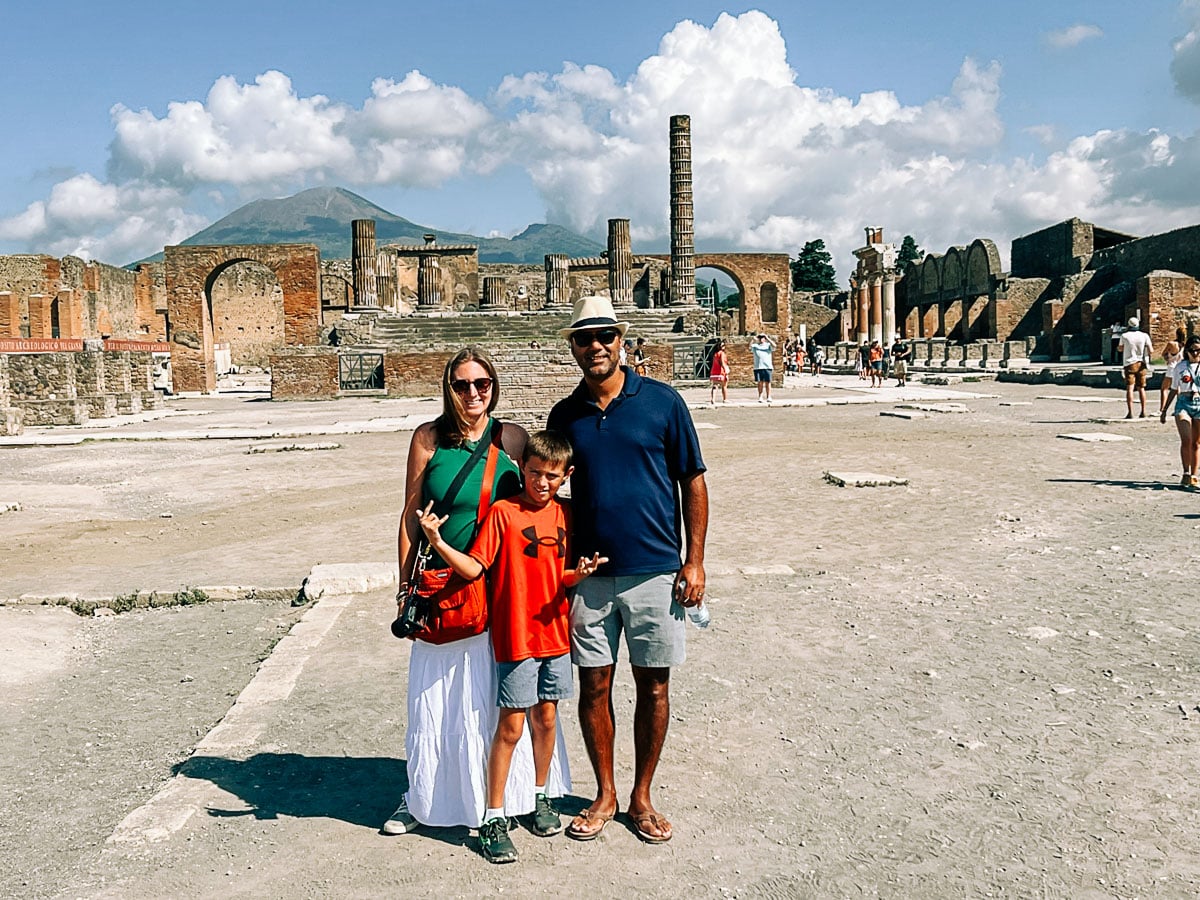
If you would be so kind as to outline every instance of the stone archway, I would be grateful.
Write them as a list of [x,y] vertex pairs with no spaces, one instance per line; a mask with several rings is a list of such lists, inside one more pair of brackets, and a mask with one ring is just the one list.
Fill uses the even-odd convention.
[[[742,297],[739,314],[739,330],[743,334],[765,330],[776,335],[786,335],[790,327],[790,277],[789,258],[787,254],[758,253],[701,253],[694,256],[694,268],[716,268],[726,273],[738,284]],[[776,313],[775,321],[764,321],[764,311],[768,312],[773,304]]]
[[241,261],[256,262],[271,270],[283,291],[284,344],[294,346],[317,343],[321,321],[320,288],[320,253],[315,245],[301,244],[251,245],[168,246],[164,251],[164,258],[168,319],[172,327],[170,338],[174,385],[177,392],[212,392],[217,390],[213,348],[214,332],[209,296],[213,284],[222,271]]

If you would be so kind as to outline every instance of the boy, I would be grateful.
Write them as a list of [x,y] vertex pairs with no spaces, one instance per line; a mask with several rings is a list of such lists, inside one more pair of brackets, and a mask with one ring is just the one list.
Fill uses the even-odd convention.
[[528,438],[522,457],[523,492],[517,497],[496,502],[490,510],[468,555],[457,551],[441,538],[440,527],[447,519],[431,513],[432,503],[421,514],[420,524],[432,548],[462,577],[471,580],[490,571],[490,631],[497,664],[499,720],[489,755],[487,775],[487,807],[479,833],[482,854],[493,863],[515,862],[518,854],[508,834],[508,820],[503,811],[503,798],[513,751],[528,716],[531,732],[536,778],[533,832],[544,837],[560,832],[562,825],[544,793],[555,742],[557,701],[573,695],[566,588],[573,587],[609,560],[604,557],[580,558],[575,570],[566,570],[568,524],[566,507],[554,495],[571,472],[572,448],[567,440],[555,432],[540,431]]

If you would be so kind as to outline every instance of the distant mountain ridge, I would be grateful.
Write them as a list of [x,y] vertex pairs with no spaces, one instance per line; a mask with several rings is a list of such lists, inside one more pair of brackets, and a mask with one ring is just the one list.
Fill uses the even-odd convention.
[[[441,244],[477,244],[481,263],[542,263],[547,253],[564,253],[572,257],[595,256],[606,250],[604,246],[558,225],[532,224],[514,238],[486,238],[468,234],[450,232],[417,224],[387,211],[362,197],[342,188],[321,187],[303,191],[286,198],[257,200],[245,205],[180,243],[184,245],[282,243],[309,243],[318,245],[323,259],[345,259],[351,256],[351,221],[355,219],[375,219],[377,243],[381,246],[394,243],[422,244],[425,234],[435,234]],[[148,259],[162,259],[161,253]]]

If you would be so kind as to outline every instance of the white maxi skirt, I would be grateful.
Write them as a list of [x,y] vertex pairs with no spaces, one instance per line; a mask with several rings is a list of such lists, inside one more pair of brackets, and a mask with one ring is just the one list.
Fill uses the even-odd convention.
[[[479,826],[486,806],[486,769],[488,752],[498,721],[496,668],[489,633],[441,645],[413,640],[408,675],[408,726],[405,740],[409,789],[406,796],[408,808],[418,822],[432,826]],[[534,808],[535,771],[528,726],[515,748],[505,793],[506,816],[530,814]],[[570,772],[560,723],[546,789],[548,797],[560,797],[571,790]]]

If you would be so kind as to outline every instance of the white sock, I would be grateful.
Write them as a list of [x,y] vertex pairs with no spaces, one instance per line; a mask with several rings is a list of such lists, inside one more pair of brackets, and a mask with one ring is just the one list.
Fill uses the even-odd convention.
[[546,789],[544,784],[539,786],[535,786],[535,797],[540,795],[546,796]]
[[504,819],[504,812],[502,808],[487,808],[482,821],[487,822],[496,819]]

